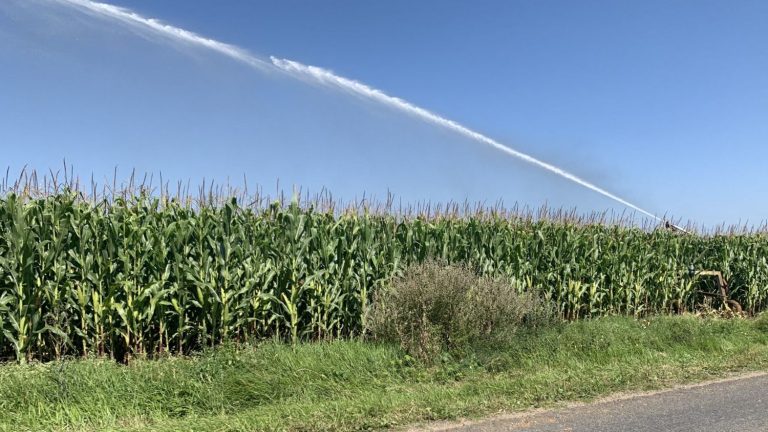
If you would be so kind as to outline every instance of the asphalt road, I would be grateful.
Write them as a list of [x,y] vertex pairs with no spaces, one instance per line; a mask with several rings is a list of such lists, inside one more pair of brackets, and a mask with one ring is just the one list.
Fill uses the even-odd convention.
[[719,432],[736,431],[747,432],[768,431],[768,375],[753,375],[748,377],[635,396],[627,396],[608,399],[595,403],[558,410],[546,411],[496,418],[477,422],[448,425],[428,429],[455,432],[481,431],[496,432],[630,432],[653,431],[698,432]]

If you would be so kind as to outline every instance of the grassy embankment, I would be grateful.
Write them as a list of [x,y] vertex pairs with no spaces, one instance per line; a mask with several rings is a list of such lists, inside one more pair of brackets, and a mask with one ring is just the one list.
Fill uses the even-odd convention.
[[768,318],[721,320],[681,316],[640,319],[613,317],[562,324],[531,334],[519,334],[503,346],[481,349],[459,359],[446,355],[430,366],[411,358],[392,345],[352,341],[300,344],[294,347],[276,342],[249,347],[223,347],[192,357],[134,361],[126,367],[107,360],[73,360],[40,364],[0,366],[0,430],[157,430],[164,431],[351,430],[383,428],[431,420],[470,417],[556,404],[561,401],[583,400],[618,391],[651,389],[719,376],[732,372],[762,369],[768,366]]

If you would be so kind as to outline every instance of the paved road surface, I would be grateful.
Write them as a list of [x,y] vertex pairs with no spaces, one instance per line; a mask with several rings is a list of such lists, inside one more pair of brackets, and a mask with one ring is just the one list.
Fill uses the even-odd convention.
[[698,432],[721,432],[734,431],[749,432],[768,432],[768,374],[748,377],[627,398],[609,399],[598,403],[557,410],[492,419],[472,423],[449,425],[432,429],[455,432],[484,431],[491,432],[630,432],[653,431]]

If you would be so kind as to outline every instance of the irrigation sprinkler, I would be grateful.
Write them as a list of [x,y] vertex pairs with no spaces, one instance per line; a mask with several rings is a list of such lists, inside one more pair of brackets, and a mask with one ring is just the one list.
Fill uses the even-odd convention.
[[687,230],[683,228],[668,221],[665,221],[665,228],[670,230],[672,231],[681,232],[686,234],[690,234],[691,233]]

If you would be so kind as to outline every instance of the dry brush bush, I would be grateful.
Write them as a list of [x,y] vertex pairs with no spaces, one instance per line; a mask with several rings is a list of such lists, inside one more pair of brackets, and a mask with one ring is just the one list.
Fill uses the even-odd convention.
[[387,287],[382,289],[375,295],[369,319],[369,331],[375,339],[398,343],[405,350],[422,361],[433,361],[440,353],[467,349],[475,345],[506,341],[522,329],[530,329],[544,326],[554,321],[554,313],[550,305],[533,293],[521,291],[509,282],[499,277],[481,276],[468,266],[460,264],[450,265],[437,261],[429,261],[411,265]]

